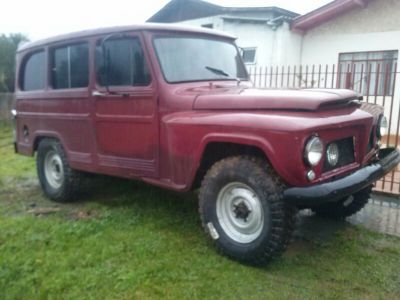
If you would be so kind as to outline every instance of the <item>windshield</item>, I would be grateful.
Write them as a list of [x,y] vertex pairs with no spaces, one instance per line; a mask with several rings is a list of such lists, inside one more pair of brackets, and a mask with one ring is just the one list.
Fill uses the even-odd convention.
[[155,38],[154,43],[156,52],[165,78],[169,83],[191,81],[222,80],[247,80],[248,76],[244,66],[239,52],[234,44],[225,41],[202,38],[190,37],[178,37],[159,37]]

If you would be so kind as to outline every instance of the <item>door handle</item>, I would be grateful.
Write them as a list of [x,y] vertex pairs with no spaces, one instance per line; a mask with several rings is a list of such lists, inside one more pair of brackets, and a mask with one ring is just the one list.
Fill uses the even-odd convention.
[[102,97],[107,96],[107,94],[96,90],[92,91],[92,96],[95,97]]
[[113,97],[117,98],[126,97],[130,97],[130,94],[128,93],[109,92],[106,93],[95,90],[93,91],[92,92],[92,96],[95,97]]

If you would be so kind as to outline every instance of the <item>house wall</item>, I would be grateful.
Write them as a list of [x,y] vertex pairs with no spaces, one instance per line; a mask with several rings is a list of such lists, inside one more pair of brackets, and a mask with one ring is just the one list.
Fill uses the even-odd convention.
[[178,24],[188,25],[193,26],[201,27],[202,25],[209,24],[213,24],[213,27],[214,29],[223,31],[223,21],[220,16],[211,16],[213,17],[208,17],[195,19],[178,22]]
[[241,12],[239,11],[232,13],[228,13],[227,16],[237,17],[250,18],[258,18],[268,20],[268,19],[272,19],[274,18],[274,14],[271,12],[264,11],[260,10],[262,11]]
[[272,60],[270,65],[275,66],[286,66],[299,64],[301,58],[302,36],[290,30],[290,25],[286,22],[276,29],[276,42],[275,46],[273,50],[275,58]]
[[256,53],[255,64],[264,66],[269,64],[274,60],[273,51],[273,46],[276,40],[275,33],[266,23],[258,23],[242,22],[231,20],[227,20],[225,19],[223,23],[223,30],[237,37],[238,38],[236,42],[239,47],[248,48],[253,47],[257,48]]
[[398,15],[400,11],[400,1],[396,0],[372,0],[366,8],[357,8],[347,13],[308,31],[303,37],[303,45],[301,59],[301,64],[337,63],[339,53],[346,52],[372,51],[385,50],[396,50],[400,49],[400,23],[398,20]]
[[[317,64],[338,64],[339,53],[348,52],[380,51],[385,50],[399,50],[400,55],[400,23],[398,17],[400,10],[400,1],[396,0],[373,0],[364,8],[357,8],[351,11],[310,30],[304,34],[302,43],[300,64],[306,65]],[[393,100],[392,129],[392,133],[395,132],[398,125],[400,101],[400,77],[398,74],[396,85],[396,92]],[[392,103],[388,106],[388,101],[392,101],[390,97],[378,97],[377,102],[382,105],[385,100],[385,114],[389,116]]]

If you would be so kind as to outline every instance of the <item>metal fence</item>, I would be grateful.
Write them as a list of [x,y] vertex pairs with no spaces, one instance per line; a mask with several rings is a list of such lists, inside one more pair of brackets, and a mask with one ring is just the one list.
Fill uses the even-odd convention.
[[[262,88],[343,88],[355,90],[363,95],[366,102],[373,103],[383,106],[389,121],[388,133],[382,140],[383,146],[392,146],[400,148],[400,78],[396,63],[389,59],[388,61],[339,63],[339,65],[309,65],[297,66],[249,67],[248,70],[254,86]],[[397,168],[376,184],[375,190],[396,195],[400,194],[400,167]]]

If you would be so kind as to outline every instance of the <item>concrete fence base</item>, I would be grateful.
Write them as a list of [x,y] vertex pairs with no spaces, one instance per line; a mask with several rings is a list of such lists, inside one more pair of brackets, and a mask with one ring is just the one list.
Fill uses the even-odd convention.
[[12,93],[0,93],[0,121],[10,121],[11,119],[11,109],[13,108],[14,102],[14,94]]

